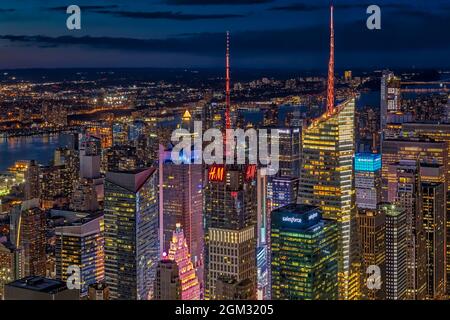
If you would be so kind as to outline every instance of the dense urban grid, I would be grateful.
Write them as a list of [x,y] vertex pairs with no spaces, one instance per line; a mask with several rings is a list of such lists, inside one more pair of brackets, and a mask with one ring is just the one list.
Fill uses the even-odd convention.
[[[224,42],[225,62],[223,76],[204,76],[193,70],[174,71],[184,75],[164,80],[151,80],[139,76],[132,70],[72,70],[54,79],[25,80],[27,76],[4,72],[0,89],[0,138],[14,150],[26,141],[48,144],[53,141],[54,150],[37,151],[33,160],[26,151],[23,158],[5,158],[6,167],[0,178],[0,298],[6,300],[27,299],[78,300],[444,300],[450,296],[450,219],[446,216],[450,203],[450,88],[450,73],[444,70],[420,72],[380,70],[368,72],[335,72],[333,7],[330,9],[330,56],[327,76],[306,75],[295,78],[265,77],[248,81],[230,81],[232,39],[228,33]],[[172,157],[174,129],[186,129],[195,137],[194,124],[200,120],[204,129],[278,129],[279,169],[274,175],[263,175],[261,164],[208,164],[195,162],[192,155],[178,165]]]

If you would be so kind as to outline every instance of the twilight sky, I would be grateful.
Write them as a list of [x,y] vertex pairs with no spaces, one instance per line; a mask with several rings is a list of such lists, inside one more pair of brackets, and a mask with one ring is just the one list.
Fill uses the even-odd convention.
[[[59,67],[223,67],[224,61],[225,30],[231,30],[232,67],[298,69],[308,70],[317,69],[326,70],[328,55],[328,0],[87,0],[0,0],[0,68]],[[336,67],[341,68],[450,67],[450,0],[335,0],[336,46]],[[78,4],[82,10],[82,31],[69,31],[66,27],[66,7],[72,4]],[[366,7],[371,4],[378,4],[382,10],[382,30],[371,31],[366,28]]]

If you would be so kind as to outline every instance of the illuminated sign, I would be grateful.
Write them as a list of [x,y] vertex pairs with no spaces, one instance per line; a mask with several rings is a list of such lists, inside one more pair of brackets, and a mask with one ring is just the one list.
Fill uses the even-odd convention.
[[320,222],[321,218],[321,213],[316,210],[311,210],[307,212],[291,213],[287,212],[279,216],[280,222],[285,228],[292,229],[305,229],[315,225]]
[[248,181],[250,181],[254,179],[256,174],[256,166],[255,164],[251,164],[247,166],[246,170],[245,179]]
[[313,213],[308,216],[308,220],[313,220],[318,218],[319,216],[320,215],[316,212],[314,213]]
[[225,175],[225,169],[223,165],[214,165],[210,167],[208,173],[208,180],[211,181],[221,182],[224,181]]
[[282,218],[283,223],[284,222],[297,223],[302,223],[302,219],[300,218],[290,217],[286,217],[286,216]]

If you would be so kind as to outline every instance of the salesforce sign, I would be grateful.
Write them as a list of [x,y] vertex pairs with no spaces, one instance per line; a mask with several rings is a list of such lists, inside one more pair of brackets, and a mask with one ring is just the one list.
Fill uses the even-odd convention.
[[321,218],[321,213],[320,215],[319,211],[314,210],[309,212],[303,213],[294,213],[296,214],[291,213],[289,214],[287,213],[280,216],[282,224],[286,227],[291,228],[306,228],[317,223]]
[[300,223],[298,224],[302,223],[302,219],[300,218],[285,216],[283,218],[282,216],[282,221],[285,222],[296,223]]

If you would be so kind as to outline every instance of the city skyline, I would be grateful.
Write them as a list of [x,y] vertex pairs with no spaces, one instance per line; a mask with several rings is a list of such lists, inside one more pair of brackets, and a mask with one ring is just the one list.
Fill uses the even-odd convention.
[[[448,47],[434,43],[432,28],[411,34],[395,29],[369,30],[362,15],[362,27],[370,38],[359,39],[354,12],[364,12],[367,5],[348,0],[307,2],[258,0],[160,0],[156,3],[128,5],[122,0],[81,6],[83,13],[105,27],[79,37],[58,34],[36,15],[34,31],[45,35],[0,34],[7,61],[20,62],[19,49],[29,49],[29,54],[48,66],[70,60],[71,70],[47,69],[3,72],[0,88],[0,284],[0,300],[205,300],[223,300],[227,311],[242,300],[266,300],[274,300],[450,300],[450,82],[437,53],[444,54]],[[286,77],[244,75],[239,81],[234,78],[249,56],[253,64],[296,72],[287,54],[299,59],[312,52],[320,72]],[[182,64],[195,65],[197,59],[209,59],[221,69],[220,76],[191,69],[164,75],[171,54]],[[381,2],[383,19],[399,12],[418,20],[426,3]],[[394,61],[419,61],[422,54],[442,68],[431,71],[397,71],[382,57],[387,54]],[[139,23],[168,21],[161,39],[128,38]],[[256,12],[271,12],[265,20],[253,24],[252,36],[259,32],[268,37],[246,39],[244,29],[228,28],[226,22],[253,17]],[[264,29],[272,17],[310,15],[310,20],[281,22],[276,36]],[[52,24],[66,4],[24,0],[52,13],[46,21]],[[438,1],[428,8],[427,23],[432,27],[450,6]],[[140,69],[106,70],[101,65],[124,57]],[[311,41],[295,44],[298,34],[284,32],[299,22]],[[110,24],[118,19],[134,21],[121,30],[122,38],[114,38]],[[144,76],[148,54],[153,55],[161,73]],[[355,66],[360,63],[370,70],[372,53],[379,57],[380,69],[360,73]],[[81,72],[75,65],[86,60],[96,63],[96,69]],[[0,9],[0,14],[15,16],[22,5]],[[171,37],[187,22],[198,25],[177,32],[177,46]],[[42,52],[61,52],[60,58]],[[382,35],[383,43],[369,42]],[[198,35],[207,33],[209,42]],[[140,35],[156,37],[154,32]],[[261,43],[272,47],[265,51]]]

